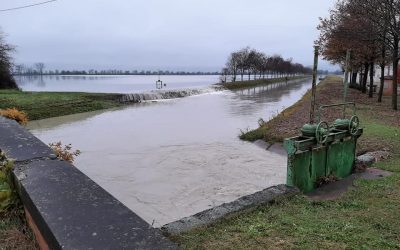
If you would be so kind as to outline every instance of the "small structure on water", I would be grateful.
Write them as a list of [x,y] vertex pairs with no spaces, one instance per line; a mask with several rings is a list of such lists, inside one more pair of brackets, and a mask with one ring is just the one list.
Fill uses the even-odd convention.
[[163,81],[160,80],[160,75],[158,75],[158,80],[156,82],[156,88],[159,89],[163,89],[161,88],[166,87],[166,86],[165,82],[163,85]]
[[160,79],[156,81],[156,88],[158,89],[162,89],[163,85],[163,83]]

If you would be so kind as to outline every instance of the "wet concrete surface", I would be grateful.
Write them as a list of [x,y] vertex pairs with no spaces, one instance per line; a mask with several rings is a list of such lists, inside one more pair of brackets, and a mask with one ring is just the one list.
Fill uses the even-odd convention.
[[194,229],[203,226],[209,225],[216,222],[221,219],[232,214],[244,211],[244,210],[253,209],[260,205],[267,204],[279,199],[297,194],[300,191],[296,188],[289,187],[285,185],[277,185],[279,186],[274,186],[247,196],[244,196],[232,202],[226,203],[201,212],[191,216],[183,218],[179,220],[163,226],[162,231],[168,235],[177,235]]
[[358,179],[372,180],[387,177],[392,175],[392,173],[387,171],[375,168],[368,168],[362,173],[356,173],[349,176],[340,180],[323,186],[307,194],[308,197],[313,200],[335,200],[343,196],[346,192],[352,188],[355,188],[354,183],[355,180]]
[[18,124],[16,121],[10,120],[0,116],[0,149],[6,153],[7,157],[16,161],[24,161],[31,160],[37,158],[50,158],[54,159],[56,157],[53,151],[45,144],[20,126]]
[[20,192],[23,202],[36,224],[50,249],[179,249],[176,245],[163,237],[160,231],[152,228],[149,224],[122,204],[85,175],[65,161],[49,160],[41,160],[16,165],[15,173],[20,182]]

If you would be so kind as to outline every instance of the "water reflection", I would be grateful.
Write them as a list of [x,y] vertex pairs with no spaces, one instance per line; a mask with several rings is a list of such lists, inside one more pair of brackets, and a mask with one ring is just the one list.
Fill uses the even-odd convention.
[[[48,91],[77,92],[88,92],[111,93],[135,93],[156,90],[155,82],[158,80],[158,76],[154,75],[109,75],[105,76],[99,75],[71,75],[66,76],[54,75],[46,75],[44,76],[16,76],[15,78],[20,88],[25,91]],[[166,86],[162,88],[167,90],[193,88],[204,88],[210,85],[218,82],[218,76],[214,75],[162,75],[161,79]]]
[[251,99],[257,102],[265,102],[265,99],[268,99],[268,101],[277,101],[281,96],[291,92],[291,91],[299,89],[302,87],[302,83],[309,82],[309,79],[305,80],[300,80],[277,83],[274,83],[269,85],[239,90],[232,91],[235,93],[242,99],[247,100]]
[[259,118],[267,119],[293,104],[293,100],[298,100],[310,87],[310,79],[306,79],[272,84],[270,85],[234,91],[235,95],[231,96],[234,101],[228,105],[230,114],[241,115],[247,115],[252,116],[259,114]]

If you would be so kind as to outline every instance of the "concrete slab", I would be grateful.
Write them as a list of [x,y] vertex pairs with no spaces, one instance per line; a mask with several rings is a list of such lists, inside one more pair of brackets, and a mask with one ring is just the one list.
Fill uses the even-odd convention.
[[356,174],[358,179],[359,178],[368,180],[372,180],[387,177],[388,177],[394,174],[391,172],[376,168],[367,168],[365,172]]
[[242,197],[234,201],[229,203],[225,203],[221,205],[201,212],[196,214],[165,225],[162,228],[163,232],[170,235],[175,235],[180,234],[199,227],[211,224],[228,215],[247,209],[254,208],[260,205],[269,203],[277,199],[293,195],[299,192],[298,189],[289,187],[285,185],[278,185],[250,195]]
[[17,165],[14,172],[18,179],[19,189],[23,202],[46,241],[50,249],[173,249],[178,247],[162,236],[160,231],[153,228],[76,168],[67,162],[54,160],[40,160]]
[[323,186],[307,194],[308,197],[313,200],[335,200],[339,198],[345,194],[348,190],[354,187],[354,180],[359,179],[363,179],[370,180],[377,179],[390,176],[393,174],[390,172],[375,168],[368,168],[362,173],[356,173],[349,176],[340,180]]
[[5,118],[0,116],[0,149],[6,153],[8,157],[13,159],[16,161],[24,161],[41,158],[54,158],[56,157],[53,152],[49,147],[26,130],[16,122]]
[[328,184],[316,189],[313,191],[307,194],[308,197],[313,200],[335,200],[339,198],[351,188],[353,187],[353,183],[356,178],[356,176],[355,175],[351,175],[338,181],[331,183]]

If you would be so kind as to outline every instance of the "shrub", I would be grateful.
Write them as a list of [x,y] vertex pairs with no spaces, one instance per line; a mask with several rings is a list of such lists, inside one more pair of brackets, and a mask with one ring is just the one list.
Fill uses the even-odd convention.
[[0,212],[3,212],[11,207],[17,203],[17,198],[16,191],[13,185],[12,177],[11,175],[13,166],[13,162],[7,159],[4,153],[0,151]]
[[28,118],[27,114],[23,111],[19,111],[18,109],[14,108],[7,108],[9,109],[1,110],[0,111],[0,116],[3,116],[9,119],[15,120],[16,121],[20,124],[22,125],[26,125],[28,122]]
[[69,144],[64,146],[63,147],[62,142],[57,142],[55,143],[50,143],[49,145],[53,150],[58,158],[61,160],[67,161],[73,163],[75,157],[81,154],[81,151],[79,150],[72,151],[72,147],[71,144]]

